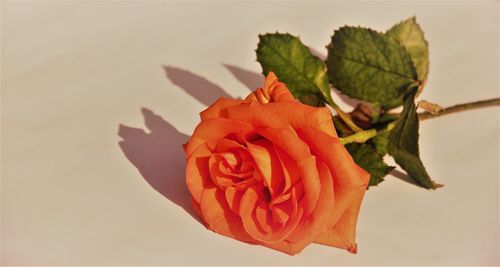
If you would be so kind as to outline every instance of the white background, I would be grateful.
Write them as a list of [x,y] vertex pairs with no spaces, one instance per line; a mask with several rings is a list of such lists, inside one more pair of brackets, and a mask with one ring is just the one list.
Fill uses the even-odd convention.
[[199,121],[197,114],[220,95],[242,97],[261,82],[260,67],[254,60],[258,33],[279,31],[300,35],[303,42],[323,55],[333,30],[343,25],[365,25],[383,31],[404,18],[416,15],[430,44],[430,75],[426,89],[420,97],[444,106],[499,96],[499,9],[497,1],[443,2],[178,2],[105,1],[73,2],[67,1],[1,2],[2,93],[1,260],[4,265],[164,265],[170,264],[241,265],[499,265],[499,108],[490,108],[463,113],[423,122],[421,126],[421,155],[432,178],[446,186],[436,191],[426,191],[393,176],[366,193],[358,224],[359,254],[353,255],[343,250],[317,245],[308,246],[300,255],[293,257],[262,247],[249,245],[217,235],[207,230],[185,210],[187,193],[183,183],[184,161],[180,146]]

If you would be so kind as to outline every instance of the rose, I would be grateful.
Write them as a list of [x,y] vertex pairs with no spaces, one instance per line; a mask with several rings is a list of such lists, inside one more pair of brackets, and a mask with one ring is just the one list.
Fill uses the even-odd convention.
[[356,165],[336,135],[329,110],[305,105],[296,101],[283,83],[279,82],[271,71],[266,79],[264,87],[258,89],[243,100],[221,98],[200,114],[201,120],[185,147],[187,161],[186,172],[186,183],[192,195],[193,205],[208,228],[220,234],[245,242],[263,245],[292,255],[300,252],[309,244],[314,242],[346,249],[356,254],[355,230],[359,210],[370,175]]

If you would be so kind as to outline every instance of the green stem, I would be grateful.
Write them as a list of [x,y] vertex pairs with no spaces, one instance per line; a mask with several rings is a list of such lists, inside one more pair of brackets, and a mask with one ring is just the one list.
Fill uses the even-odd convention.
[[[479,101],[461,104],[455,105],[450,107],[444,108],[439,112],[435,114],[432,114],[428,112],[423,112],[418,114],[419,119],[420,121],[433,118],[439,117],[443,115],[474,109],[485,107],[496,106],[500,106],[500,98],[495,98],[493,99],[483,100]],[[369,129],[362,131],[357,132],[344,138],[340,138],[341,143],[345,145],[352,142],[363,143],[381,133],[392,130],[397,122],[393,121],[381,130]]]
[[370,129],[359,132],[353,134],[343,138],[339,138],[342,144],[346,144],[355,142],[358,143],[363,143],[381,133],[386,132],[391,130],[395,127],[396,121],[392,121],[394,122],[388,123],[386,127],[380,130],[372,129]]

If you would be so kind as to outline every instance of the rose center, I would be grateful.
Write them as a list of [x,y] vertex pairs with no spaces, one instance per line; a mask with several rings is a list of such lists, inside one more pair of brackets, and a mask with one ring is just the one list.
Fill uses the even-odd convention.
[[271,200],[271,194],[268,188],[267,187],[263,187],[263,194],[266,201],[268,204]]

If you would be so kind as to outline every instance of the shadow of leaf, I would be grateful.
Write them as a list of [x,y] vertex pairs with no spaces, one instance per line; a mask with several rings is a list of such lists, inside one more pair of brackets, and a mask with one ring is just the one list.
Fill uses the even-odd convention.
[[263,86],[264,82],[264,76],[261,74],[238,67],[233,65],[227,64],[223,64],[223,66],[229,70],[233,75],[233,76],[237,79],[243,84],[251,91],[252,91]]
[[209,81],[205,78],[195,74],[187,70],[182,69],[177,67],[167,66],[163,66],[167,76],[173,84],[178,86],[184,90],[187,93],[205,105],[209,106],[215,102],[218,98],[222,97],[229,98],[233,98],[228,94],[219,86]]
[[396,170],[392,170],[389,174],[401,180],[410,184],[415,185],[419,187],[422,187],[418,184],[405,173],[399,170],[395,169]]
[[174,203],[178,205],[195,218],[199,219],[191,206],[191,198],[184,180],[185,175],[184,171],[185,167],[184,153],[181,145],[187,142],[188,136],[180,132],[161,117],[155,114],[149,109],[143,108],[142,112],[148,132],[140,128],[136,128],[125,126],[120,124],[118,134],[122,139],[119,143],[120,148],[129,161],[135,166],[143,177],[149,184],[153,188],[158,192]]

